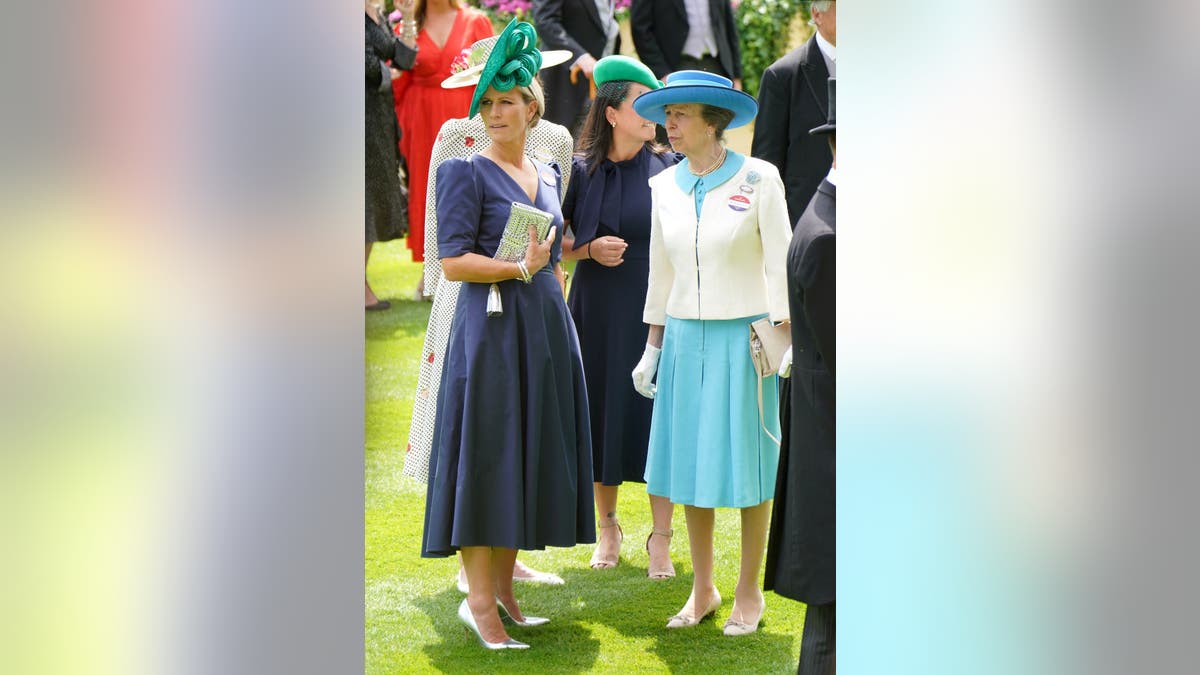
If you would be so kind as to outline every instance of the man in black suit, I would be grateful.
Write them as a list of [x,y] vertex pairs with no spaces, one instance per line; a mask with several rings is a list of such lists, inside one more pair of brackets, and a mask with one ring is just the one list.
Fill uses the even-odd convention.
[[[620,48],[619,28],[614,16],[614,0],[533,0],[534,25],[545,49],[569,50],[574,56],[573,61],[547,69],[542,74],[546,102],[545,119],[564,126],[574,135],[586,112],[589,95],[589,84],[596,61],[606,56],[618,53]],[[572,84],[572,70],[577,74]]]
[[665,79],[669,73],[679,70],[701,70],[718,74],[731,79],[736,89],[741,89],[742,68],[739,38],[733,13],[729,0],[633,0],[631,7],[631,29],[633,41],[640,60],[648,66],[658,79]]
[[824,121],[829,102],[826,90],[827,78],[836,77],[836,0],[818,0],[811,3],[810,10],[816,32],[805,44],[777,60],[763,73],[758,94],[759,113],[756,119],[751,155],[770,162],[777,167],[784,182],[790,220],[794,224],[808,204],[831,165],[830,149],[823,137],[810,136],[808,131]]
[[[836,160],[796,224],[787,255],[787,282],[793,345],[783,358],[779,374],[794,382],[786,401],[781,401],[781,409],[787,411],[782,429],[781,450],[766,559],[764,589],[807,604],[798,672],[805,675],[823,675],[835,673],[836,633],[835,609],[836,589],[836,367],[836,288]],[[827,123],[810,132],[834,149],[835,120],[835,109],[831,104]],[[835,80],[828,80],[828,100],[835,100]]]

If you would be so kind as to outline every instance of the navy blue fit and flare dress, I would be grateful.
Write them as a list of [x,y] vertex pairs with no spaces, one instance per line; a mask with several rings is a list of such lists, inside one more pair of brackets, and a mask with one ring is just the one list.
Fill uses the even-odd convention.
[[611,268],[590,259],[581,259],[577,264],[568,303],[580,340],[589,397],[594,481],[616,487],[627,481],[643,484],[653,402],[635,392],[630,377],[645,348],[647,329],[642,316],[647,291],[651,221],[651,194],[647,179],[680,160],[674,152],[656,154],[645,146],[637,155],[626,161],[615,162],[605,159],[591,173],[585,158],[575,157],[570,185],[563,204],[564,217],[570,218],[577,248],[601,236],[618,236],[627,242],[623,263]]
[[[488,283],[463,283],[455,310],[437,402],[437,421],[432,442],[422,552],[423,557],[448,557],[464,546],[489,546],[528,550],[595,542],[588,400],[577,336],[553,269],[561,256],[562,218],[558,197],[560,176],[554,167],[534,162],[540,179],[534,207],[553,214],[557,235],[548,265],[535,273],[529,285],[517,279],[498,282],[504,312],[498,316],[487,316]],[[437,169],[438,257],[451,258],[470,252],[493,257],[514,201],[529,204],[528,195],[503,169],[484,156],[448,160]]]

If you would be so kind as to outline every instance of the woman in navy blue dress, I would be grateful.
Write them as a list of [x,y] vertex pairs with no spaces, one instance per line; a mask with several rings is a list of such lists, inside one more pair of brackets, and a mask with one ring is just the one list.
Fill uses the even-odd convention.
[[[521,625],[538,625],[548,620],[523,615],[512,592],[512,571],[518,548],[527,550],[594,542],[590,435],[586,391],[577,337],[555,272],[560,259],[562,223],[557,170],[525,156],[526,131],[540,119],[543,96],[534,76],[542,62],[531,25],[514,23],[505,29],[480,73],[469,115],[480,112],[492,145],[471,158],[446,160],[437,171],[438,251],[445,277],[462,285],[452,325],[438,398],[438,410],[431,455],[422,556],[443,558],[461,550],[470,590],[457,613],[488,649],[523,648],[529,646],[511,639],[500,622],[499,609]],[[553,214],[552,228],[544,241],[532,235],[523,261],[513,263],[493,259],[514,201]],[[500,290],[502,314],[489,316],[488,293],[493,284]]]
[[[562,212],[574,235],[572,250],[564,252],[564,257],[579,259],[568,302],[580,339],[591,413],[594,489],[600,536],[590,564],[593,569],[608,569],[617,566],[623,534],[617,515],[618,489],[624,481],[643,483],[653,403],[637,394],[629,382],[629,373],[640,358],[644,344],[642,315],[647,289],[651,219],[649,177],[678,162],[678,156],[653,143],[656,125],[637,115],[632,104],[639,95],[662,86],[646,66],[628,56],[601,58],[593,73],[597,93],[583,127]],[[666,579],[675,575],[669,552],[673,506],[666,497],[648,495],[654,524],[646,540],[649,578]]]

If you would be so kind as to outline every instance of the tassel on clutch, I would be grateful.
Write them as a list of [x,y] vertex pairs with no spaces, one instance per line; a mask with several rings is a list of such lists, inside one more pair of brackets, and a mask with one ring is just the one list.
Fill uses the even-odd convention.
[[[524,260],[529,242],[529,226],[534,224],[539,241],[546,239],[554,215],[519,202],[512,202],[509,218],[502,234],[494,259],[509,262],[516,262]],[[503,307],[498,285],[494,283],[489,288],[487,307],[487,316],[491,317],[503,315]]]
[[502,302],[497,283],[490,284],[487,302],[487,316],[492,317],[502,315],[503,311]]

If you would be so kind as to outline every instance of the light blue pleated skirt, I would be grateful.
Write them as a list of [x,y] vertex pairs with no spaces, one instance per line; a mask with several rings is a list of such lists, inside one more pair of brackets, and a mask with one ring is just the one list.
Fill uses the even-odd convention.
[[[758,412],[758,378],[749,357],[749,324],[762,316],[727,320],[687,320],[668,317],[658,371],[645,476],[648,493],[669,498],[673,503],[705,507],[749,507],[773,498],[780,447],[766,434]],[[772,436],[779,437],[777,377],[762,378],[763,419]]]

